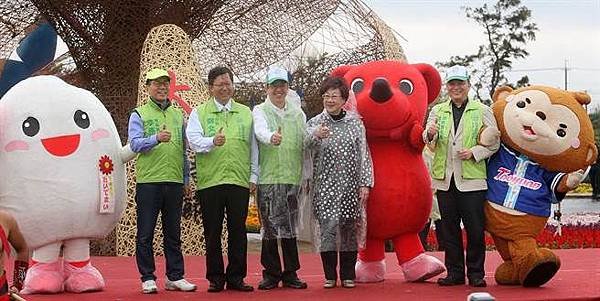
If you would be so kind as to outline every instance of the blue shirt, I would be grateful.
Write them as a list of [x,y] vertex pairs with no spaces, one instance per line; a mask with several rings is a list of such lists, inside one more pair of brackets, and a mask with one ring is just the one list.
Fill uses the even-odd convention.
[[525,155],[519,154],[502,144],[498,152],[493,155],[488,162],[487,171],[487,181],[488,187],[486,199],[502,206],[533,215],[546,217],[550,217],[550,211],[551,203],[556,203],[560,197],[555,194],[555,190],[564,173],[555,172],[551,172],[543,168],[537,163],[532,161]]

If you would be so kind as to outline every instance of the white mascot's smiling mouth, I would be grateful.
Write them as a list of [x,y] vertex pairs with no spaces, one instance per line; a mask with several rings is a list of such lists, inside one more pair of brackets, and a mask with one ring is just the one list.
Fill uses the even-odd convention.
[[80,141],[80,137],[79,133],[74,135],[70,135],[60,136],[43,139],[41,141],[44,147],[50,154],[61,157],[67,156],[71,154],[77,150]]

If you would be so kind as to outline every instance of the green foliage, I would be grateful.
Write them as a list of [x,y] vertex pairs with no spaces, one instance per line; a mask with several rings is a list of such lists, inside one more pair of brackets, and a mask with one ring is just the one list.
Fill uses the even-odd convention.
[[[511,69],[514,60],[526,58],[530,53],[524,48],[529,41],[534,41],[538,27],[531,19],[531,11],[518,0],[499,0],[492,6],[485,4],[480,7],[465,7],[466,16],[482,27],[487,40],[478,48],[477,53],[461,56],[452,56],[448,62],[437,62],[437,67],[445,68],[457,64],[468,66],[471,72],[471,84],[479,99],[484,101],[490,99],[497,86],[504,84],[509,84],[503,72]],[[510,86],[517,87],[529,85],[529,80],[526,76]]]

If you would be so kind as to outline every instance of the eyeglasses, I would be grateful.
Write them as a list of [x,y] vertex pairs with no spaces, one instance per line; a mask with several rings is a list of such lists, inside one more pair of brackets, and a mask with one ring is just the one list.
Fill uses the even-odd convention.
[[322,97],[324,100],[329,99],[337,99],[341,98],[341,95],[335,95],[323,94]]

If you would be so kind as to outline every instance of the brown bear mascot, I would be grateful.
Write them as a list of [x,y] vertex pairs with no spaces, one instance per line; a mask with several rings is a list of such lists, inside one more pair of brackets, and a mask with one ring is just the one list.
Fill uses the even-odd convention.
[[[542,232],[550,215],[551,204],[560,201],[568,191],[576,187],[584,177],[584,170],[596,160],[597,154],[591,121],[582,105],[590,103],[590,98],[586,93],[573,92],[542,86],[531,86],[515,90],[509,87],[498,88],[493,95],[494,103],[492,107],[498,126],[501,143],[500,150],[489,159],[487,171],[488,191],[486,196],[488,201],[485,206],[486,228],[494,240],[497,249],[504,261],[495,271],[496,283],[503,285],[522,285],[526,287],[537,287],[549,281],[560,268],[560,259],[548,249],[537,247],[536,237]],[[499,134],[484,130],[481,135],[481,144],[488,145]]]

